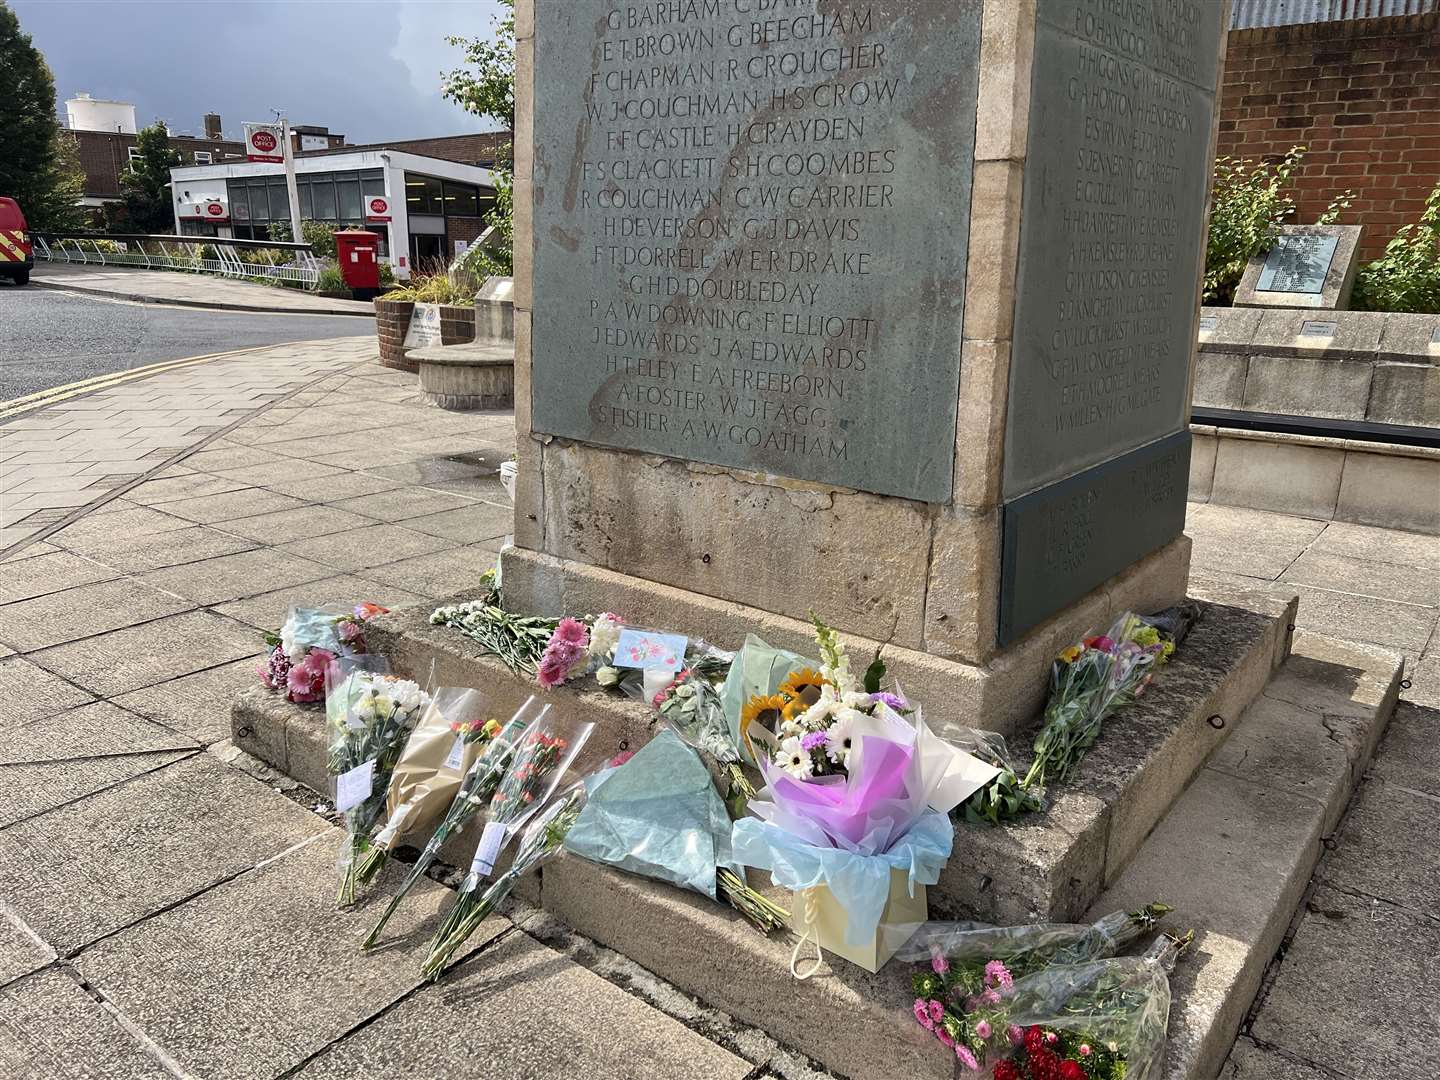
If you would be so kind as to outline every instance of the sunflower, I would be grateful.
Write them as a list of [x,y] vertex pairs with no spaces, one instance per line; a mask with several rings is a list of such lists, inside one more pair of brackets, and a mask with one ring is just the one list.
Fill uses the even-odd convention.
[[771,735],[776,731],[782,718],[787,699],[781,694],[752,696],[742,709],[740,724],[741,736],[755,761],[760,759],[751,743],[749,731],[751,725],[757,723]]
[[791,673],[780,685],[778,693],[786,699],[783,715],[785,719],[793,720],[802,714],[820,699],[822,687],[828,682],[821,673],[808,668]]

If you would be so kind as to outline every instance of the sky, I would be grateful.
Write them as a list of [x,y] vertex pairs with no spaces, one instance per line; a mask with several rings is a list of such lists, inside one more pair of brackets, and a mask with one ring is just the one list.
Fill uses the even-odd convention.
[[441,98],[439,73],[460,65],[461,52],[443,41],[447,35],[492,36],[499,0],[8,0],[25,33],[30,33],[54,72],[59,114],[64,117],[63,100],[86,90],[92,97],[134,102],[140,127],[163,118],[172,132],[203,134],[203,113],[219,112],[226,136],[240,139],[242,122],[273,120],[272,109],[284,109],[292,123],[325,125],[356,143],[474,132],[494,127]]

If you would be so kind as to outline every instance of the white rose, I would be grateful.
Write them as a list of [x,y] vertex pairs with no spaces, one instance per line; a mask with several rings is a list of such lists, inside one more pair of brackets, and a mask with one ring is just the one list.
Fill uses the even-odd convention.
[[611,666],[601,666],[596,673],[596,680],[602,686],[608,687],[616,685],[619,682],[620,676],[619,670]]

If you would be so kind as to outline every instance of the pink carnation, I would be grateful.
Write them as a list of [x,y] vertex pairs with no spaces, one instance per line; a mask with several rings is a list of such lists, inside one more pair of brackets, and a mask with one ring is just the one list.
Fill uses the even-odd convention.
[[1022,1044],[1024,1040],[1024,1029],[1014,1024],[1008,1026],[1007,1033],[1010,1041],[1013,1045],[1018,1046]]
[[943,1019],[945,1011],[942,1003],[937,1000],[931,1000],[928,1004],[929,1011],[932,1021],[938,1024]]
[[995,1005],[1000,1003],[1002,999],[999,993],[992,989],[986,989],[979,997],[980,1004],[985,1005]]
[[946,1046],[953,1048],[956,1042],[945,1029],[937,1026],[935,1030],[935,1033],[940,1042]]
[[957,1043],[954,1048],[956,1056],[967,1071],[979,1071],[979,1064],[973,1053],[966,1046]]
[[982,1019],[975,1026],[975,1033],[981,1039],[988,1039],[991,1035],[993,1030],[990,1024],[986,1021]]
[[925,999],[917,998],[914,1002],[913,1009],[916,1019],[925,1029],[934,1031],[934,1023],[930,1017],[927,1003]]
[[552,637],[552,641],[558,641],[584,648],[588,643],[588,631],[585,624],[571,617],[567,617],[560,620]]
[[279,690],[285,688],[291,665],[289,659],[280,645],[276,645],[267,659],[266,663],[256,669],[264,685],[271,690]]
[[947,958],[938,951],[932,954],[932,969],[937,974],[944,975],[949,969],[949,964]]
[[540,664],[537,677],[539,685],[543,688],[548,689],[561,685],[568,675],[570,664],[568,659],[547,653]]
[[998,960],[992,960],[985,965],[985,980],[988,985],[998,986],[1006,992],[1013,988],[1013,976],[1004,963]]
[[323,699],[325,691],[325,675],[328,665],[334,658],[330,652],[320,649],[311,649],[299,663],[291,666],[287,675],[287,699],[299,703],[313,702]]

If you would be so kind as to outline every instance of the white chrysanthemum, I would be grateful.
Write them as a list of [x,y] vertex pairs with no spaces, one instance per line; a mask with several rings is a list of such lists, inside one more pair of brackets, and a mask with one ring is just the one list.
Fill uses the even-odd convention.
[[606,687],[614,686],[619,682],[620,674],[619,670],[612,666],[607,665],[599,668],[596,672],[596,680],[599,685]]
[[862,711],[869,707],[872,703],[871,695],[862,691],[848,691],[842,695],[840,701],[842,706],[848,709]]
[[826,734],[826,753],[831,761],[842,767],[848,767],[848,761],[853,745],[853,734],[856,720],[863,715],[853,710],[841,710]]
[[623,623],[609,614],[598,617],[593,623],[587,652],[590,657],[603,660],[611,657],[618,642]]
[[778,734],[784,737],[792,736],[799,737],[805,731],[800,722],[792,719],[785,720],[781,720],[778,726]]
[[810,753],[805,750],[799,737],[791,736],[782,741],[780,749],[775,757],[775,763],[792,776],[802,780],[813,774],[813,764]]
[[822,730],[829,726],[835,710],[841,706],[834,687],[828,684],[821,686],[820,697],[799,718],[799,722],[804,729],[809,731]]

